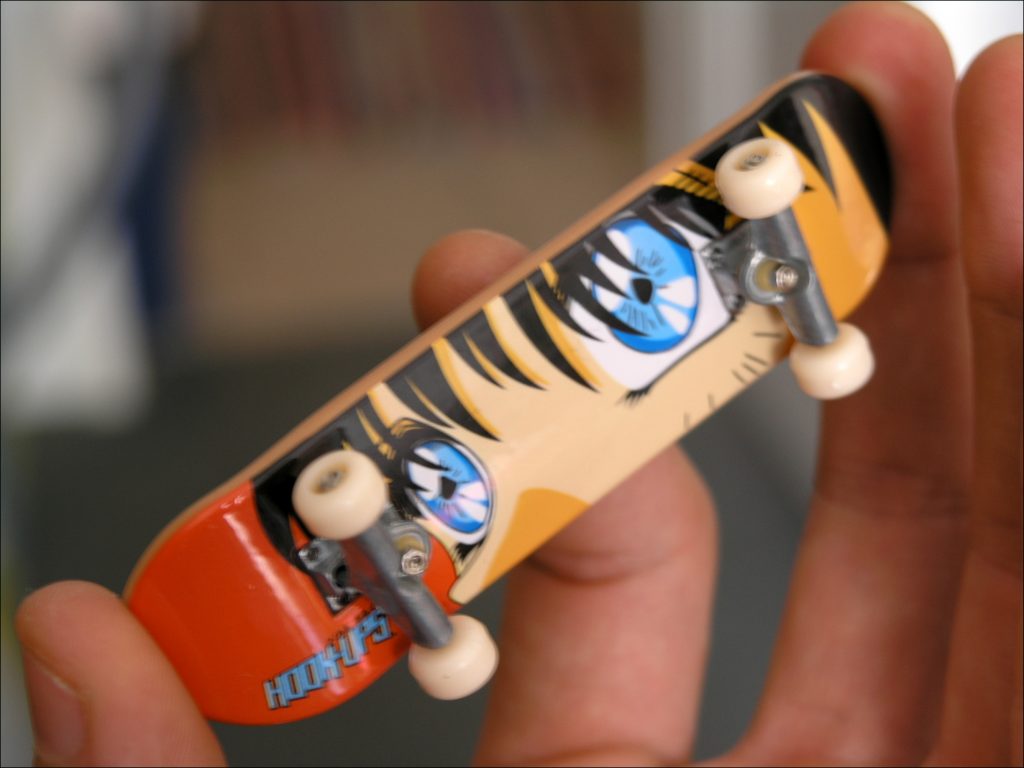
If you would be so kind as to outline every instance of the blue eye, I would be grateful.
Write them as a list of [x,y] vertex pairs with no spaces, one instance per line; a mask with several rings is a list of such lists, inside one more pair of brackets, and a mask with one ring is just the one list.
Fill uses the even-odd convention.
[[472,545],[482,540],[486,532],[492,508],[492,495],[490,485],[482,466],[469,450],[446,441],[435,439],[420,444],[413,451],[418,460],[406,460],[406,472],[410,487],[410,494],[422,514],[444,525],[458,541]]
[[663,235],[639,219],[625,219],[607,228],[608,237],[632,266],[632,270],[620,266],[599,252],[594,252],[593,261],[617,287],[622,295],[596,285],[592,289],[594,297],[619,320],[640,333],[632,334],[611,328],[614,337],[630,349],[647,353],[664,352],[680,344],[690,333],[696,316],[699,300],[699,283],[693,253],[688,247]]

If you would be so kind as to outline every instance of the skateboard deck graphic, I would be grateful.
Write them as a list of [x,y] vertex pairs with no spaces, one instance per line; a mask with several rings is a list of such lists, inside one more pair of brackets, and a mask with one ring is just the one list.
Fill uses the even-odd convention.
[[805,184],[791,209],[834,316],[846,317],[864,298],[881,270],[888,244],[889,179],[885,143],[867,106],[853,90],[831,77],[804,73],[785,81],[725,126],[648,172],[525,262],[319,410],[242,473],[182,514],[152,544],[129,580],[125,599],[171,660],[207,716],[228,722],[273,723],[301,719],[332,708],[369,685],[407,651],[410,642],[384,612],[350,586],[336,542],[313,538],[292,509],[292,490],[300,470],[327,451],[350,448],[371,458],[388,482],[388,502],[397,516],[416,523],[430,543],[423,579],[446,612],[455,612],[671,442],[678,439],[785,357],[793,339],[776,309],[744,300],[718,281],[699,252],[743,223],[724,207],[715,184],[715,165],[726,151],[744,140],[763,136],[784,141],[796,155]]

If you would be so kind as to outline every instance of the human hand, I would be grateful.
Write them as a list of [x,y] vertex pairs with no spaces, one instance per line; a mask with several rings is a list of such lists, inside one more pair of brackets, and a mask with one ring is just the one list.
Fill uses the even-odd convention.
[[[811,41],[803,65],[835,73],[860,89],[874,106],[889,138],[896,186],[891,259],[875,292],[855,319],[876,345],[877,374],[863,393],[826,407],[818,484],[770,677],[757,716],[741,743],[716,763],[1021,763],[1021,39],[1002,42],[979,59],[958,92],[954,138],[954,78],[945,44],[929,22],[905,5],[844,7]],[[671,448],[597,505],[509,576],[500,664],[478,758],[482,763],[655,763],[684,761],[691,751],[706,653],[715,564],[715,523],[709,496],[683,453]],[[117,597],[90,584],[57,584],[26,599],[17,616],[40,761],[45,764],[222,763],[217,741],[165,658]],[[413,292],[421,324],[433,322],[524,256],[526,249],[502,236],[469,231],[444,239],[427,253]]]

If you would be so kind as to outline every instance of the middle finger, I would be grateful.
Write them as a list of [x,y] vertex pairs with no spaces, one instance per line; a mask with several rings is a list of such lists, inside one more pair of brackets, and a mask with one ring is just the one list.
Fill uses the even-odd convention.
[[848,6],[830,20],[811,43],[805,63],[853,81],[873,104],[888,136],[895,178],[891,261],[858,319],[876,347],[878,373],[862,394],[826,408],[816,500],[809,519],[767,689],[747,745],[789,760],[915,761],[924,756],[935,732],[955,589],[960,568],[969,464],[969,392],[963,288],[955,253],[955,173],[951,119],[954,78],[949,54],[941,35],[923,15],[901,4]]

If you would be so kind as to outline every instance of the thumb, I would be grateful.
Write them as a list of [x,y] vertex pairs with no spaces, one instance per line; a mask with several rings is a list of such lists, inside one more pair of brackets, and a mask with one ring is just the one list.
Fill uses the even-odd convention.
[[116,595],[92,583],[64,582],[48,586],[27,598],[16,613],[15,628],[23,650],[26,686],[35,736],[36,762],[41,765],[73,765],[224,764],[224,757],[210,728],[166,658]]

